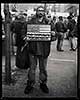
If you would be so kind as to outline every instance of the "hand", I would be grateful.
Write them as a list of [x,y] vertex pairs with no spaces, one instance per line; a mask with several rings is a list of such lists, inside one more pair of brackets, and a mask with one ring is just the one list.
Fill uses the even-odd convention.
[[56,39],[56,32],[55,31],[51,31],[51,41],[56,41],[57,37]]
[[71,31],[69,30],[68,28],[67,32]]
[[51,35],[54,36],[55,36],[56,32],[55,34],[55,31],[51,31]]

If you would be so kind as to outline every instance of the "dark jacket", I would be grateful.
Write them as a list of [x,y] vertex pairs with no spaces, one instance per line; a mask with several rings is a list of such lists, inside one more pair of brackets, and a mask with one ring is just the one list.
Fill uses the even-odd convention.
[[59,21],[58,21],[55,26],[56,27],[56,31],[59,32],[60,32],[64,33],[65,31],[65,27],[63,22]]
[[15,21],[11,23],[11,31],[16,34],[16,46],[20,47],[20,46],[24,45],[24,41],[23,40],[24,35],[23,32],[24,34],[23,29],[24,25],[26,22],[19,20],[15,20]]
[[72,34],[76,37],[78,37],[78,32],[77,25],[76,23],[72,32]]
[[56,31],[56,26],[55,28],[56,23],[52,21],[51,22],[51,31]]
[[76,25],[75,27],[76,23],[74,19],[71,19],[68,23],[67,29],[68,27],[69,31],[69,37],[73,37],[74,36],[74,32],[72,31],[75,31],[74,28],[76,29]]
[[[45,41],[34,42],[30,41],[29,44],[29,52],[35,55],[39,55],[45,58],[49,56],[50,50],[50,44],[52,44],[48,41],[45,42]],[[39,22],[38,21],[36,17],[34,18],[30,21],[29,20],[28,24],[46,24],[47,23],[45,19],[43,19],[43,21],[41,23]]]

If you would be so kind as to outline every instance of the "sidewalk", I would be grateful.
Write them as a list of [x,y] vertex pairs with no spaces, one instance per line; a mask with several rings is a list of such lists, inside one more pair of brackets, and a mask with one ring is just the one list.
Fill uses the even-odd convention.
[[[17,69],[13,71],[12,72],[12,79],[15,79],[13,81],[9,86],[4,83],[4,79],[3,80],[2,88],[3,92],[2,90],[3,96],[4,97],[13,97],[17,96],[18,93],[18,97],[19,96],[21,92],[21,96],[22,94],[23,87],[24,89],[27,81],[27,70],[23,70]],[[4,73],[3,72],[3,77],[4,77]],[[19,94],[19,92],[20,92],[20,93]]]
[[[56,42],[52,43],[50,56],[49,55],[47,68],[48,76],[48,80],[49,94],[46,94],[41,91],[39,87],[39,69],[37,65],[36,76],[36,82],[34,88],[34,90],[28,95],[24,94],[24,90],[26,86],[28,70],[25,70],[15,69],[14,64],[15,66],[15,57],[12,57],[12,61],[11,59],[12,64],[13,68],[12,66],[13,72],[12,70],[13,75],[12,73],[12,78],[16,80],[16,82],[15,83],[10,85],[11,86],[5,85],[3,82],[2,87],[2,96],[5,97],[24,97],[31,98],[36,97],[34,98],[38,97],[36,98],[43,97],[51,98],[58,97],[76,97],[77,95],[77,70],[76,59],[77,55],[76,51],[74,52],[69,51],[69,46],[67,42],[64,42],[64,47],[65,51],[63,53],[59,52],[56,51],[55,47],[55,43]],[[3,64],[4,66],[4,63]],[[4,72],[3,73],[4,75]]]

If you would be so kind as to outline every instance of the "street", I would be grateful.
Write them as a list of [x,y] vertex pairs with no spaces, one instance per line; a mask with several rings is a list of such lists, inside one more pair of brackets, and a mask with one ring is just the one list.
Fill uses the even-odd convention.
[[[31,98],[36,97],[45,97],[49,98],[54,97],[52,98],[57,97],[77,97],[77,50],[75,51],[69,51],[70,47],[69,42],[68,40],[64,40],[64,42],[63,46],[64,52],[58,52],[56,49],[56,41],[51,43],[51,50],[50,54],[48,58],[47,70],[48,74],[48,84],[47,84],[49,88],[49,94],[46,94],[41,91],[39,87],[39,68],[37,65],[36,76],[36,82],[34,88],[34,89],[29,95],[25,94],[24,95],[24,90],[26,86],[27,78],[27,74],[28,70],[14,70],[16,71],[13,71],[17,73],[13,73],[17,79],[15,80],[17,80],[15,84],[13,85],[7,86],[9,85],[2,84],[2,97],[27,97]],[[14,69],[15,63],[15,58],[16,57],[12,56],[11,61],[11,65],[12,69]],[[5,58],[5,57],[2,57],[2,71],[4,74]]]

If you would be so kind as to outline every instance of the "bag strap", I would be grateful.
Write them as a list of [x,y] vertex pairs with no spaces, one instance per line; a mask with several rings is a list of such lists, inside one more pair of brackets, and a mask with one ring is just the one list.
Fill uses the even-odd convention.
[[21,53],[23,51],[26,46],[28,46],[28,42],[26,42],[24,46],[21,47]]

